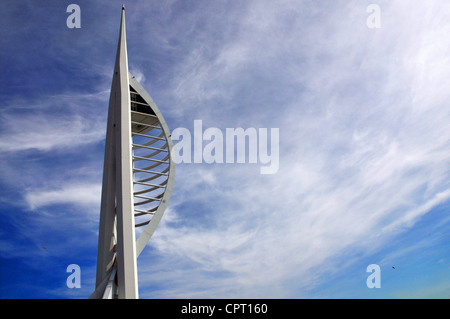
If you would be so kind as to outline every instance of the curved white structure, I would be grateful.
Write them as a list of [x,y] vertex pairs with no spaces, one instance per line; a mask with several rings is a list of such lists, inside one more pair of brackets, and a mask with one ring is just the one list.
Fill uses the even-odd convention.
[[159,109],[149,95],[134,77],[130,75],[131,118],[133,142],[134,188],[136,227],[146,226],[138,238],[136,244],[137,256],[141,253],[157,226],[166,208],[173,189],[175,174],[175,164],[171,159],[171,153],[173,145],[169,129]]
[[[145,247],[159,223],[166,208],[171,195],[175,176],[175,163],[171,160],[172,142],[170,132],[160,111],[150,96],[135,78],[128,71],[124,9],[122,6],[122,16],[119,39],[109,105],[105,150],[100,218],[97,265],[96,288],[90,298],[138,298],[137,264],[136,259]],[[135,228],[139,228],[139,235],[137,239]]]

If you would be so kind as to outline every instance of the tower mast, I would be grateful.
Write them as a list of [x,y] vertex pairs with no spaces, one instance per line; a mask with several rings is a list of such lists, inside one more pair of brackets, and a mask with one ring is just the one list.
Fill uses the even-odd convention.
[[130,97],[125,22],[125,10],[122,6],[121,25],[110,97],[106,143],[101,207],[99,235],[98,258],[96,285],[100,284],[112,271],[113,267],[117,266],[118,298],[138,298],[137,267],[137,261],[135,243],[135,231],[133,199],[132,153],[131,128]]
[[[161,219],[171,195],[175,176],[175,166],[171,158],[173,145],[170,132],[160,111],[150,96],[136,79],[128,70],[128,65],[125,22],[125,9],[122,5],[121,23],[109,104],[106,137],[103,173],[97,260],[96,287],[90,298],[109,298],[134,299],[139,297],[138,290],[137,258],[149,241]],[[144,227],[137,239],[135,228]]]

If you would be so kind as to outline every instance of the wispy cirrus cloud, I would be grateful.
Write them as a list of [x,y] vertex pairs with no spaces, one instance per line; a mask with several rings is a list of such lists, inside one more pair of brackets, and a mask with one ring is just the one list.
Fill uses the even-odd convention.
[[43,207],[60,204],[76,205],[77,206],[99,207],[101,192],[101,184],[71,184],[69,185],[60,185],[62,188],[54,189],[37,189],[26,192],[25,199],[31,210]]
[[60,148],[71,149],[84,145],[98,142],[104,139],[106,126],[102,118],[106,108],[98,108],[98,103],[106,104],[108,91],[102,91],[95,94],[61,94],[53,96],[49,96],[44,100],[22,99],[10,102],[10,105],[3,108],[0,114],[0,151],[5,152],[14,152],[28,150],[49,151]]
[[49,151],[58,148],[74,148],[84,144],[88,144],[100,141],[104,138],[104,130],[92,130],[92,124],[88,123],[81,117],[75,117],[68,119],[62,119],[58,117],[40,117],[31,116],[12,120],[5,120],[3,127],[7,132],[1,133],[0,150],[4,152],[11,152],[36,149],[34,150]]
[[[245,124],[280,127],[280,169],[277,175],[262,177],[251,170],[251,166],[198,168],[194,165],[178,167],[176,187],[171,202],[175,222],[162,223],[151,242],[158,255],[158,264],[142,262],[145,281],[165,286],[164,297],[204,297],[208,296],[241,297],[288,297],[315,288],[320,282],[321,275],[343,263],[357,252],[363,255],[385,249],[385,244],[449,198],[446,182],[448,178],[448,112],[442,112],[447,106],[448,91],[438,83],[448,79],[448,47],[442,44],[447,27],[442,11],[436,12],[438,1],[429,6],[404,2],[383,3],[383,29],[369,30],[365,23],[367,16],[365,4],[336,2],[332,6],[305,1],[301,5],[295,2],[279,3],[252,2],[233,26],[223,25],[224,30],[239,30],[231,37],[226,37],[220,46],[213,46],[214,31],[202,30],[203,46],[188,50],[179,77],[174,78],[173,92],[182,108],[178,111],[188,118],[207,118],[211,126],[233,126]],[[214,175],[214,184],[207,187],[200,183],[192,187],[192,179],[200,179],[205,168]],[[440,39],[438,46],[426,39]]]

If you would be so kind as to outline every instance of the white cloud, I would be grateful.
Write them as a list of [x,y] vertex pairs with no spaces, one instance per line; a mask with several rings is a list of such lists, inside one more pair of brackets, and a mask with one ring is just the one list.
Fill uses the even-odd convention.
[[82,117],[74,117],[67,119],[63,119],[52,117],[36,117],[30,116],[6,121],[5,126],[6,132],[1,135],[0,146],[0,150],[4,152],[11,152],[29,150],[34,149],[42,151],[49,151],[58,148],[72,149],[78,146],[92,143],[100,141],[104,139],[105,133],[103,127],[100,129],[92,127],[92,123],[87,123]]
[[[347,251],[366,253],[379,249],[393,236],[413,225],[416,220],[450,198],[444,184],[448,177],[449,112],[442,112],[447,108],[448,90],[438,83],[447,83],[449,47],[444,32],[449,26],[444,14],[450,8],[440,0],[433,5],[400,1],[382,5],[383,28],[375,30],[367,28],[365,6],[356,2],[343,6],[305,2],[308,9],[265,2],[256,2],[249,6],[247,20],[236,22],[237,34],[213,52],[196,48],[187,53],[180,82],[175,78],[175,94],[179,96],[182,112],[193,112],[199,118],[206,117],[228,126],[232,123],[272,124],[280,128],[280,171],[274,176],[260,176],[252,167],[183,165],[177,168],[176,186],[170,203],[176,222],[161,224],[151,241],[159,256],[157,265],[141,264],[146,285],[156,281],[164,286],[164,297],[290,297],[299,295],[299,289],[310,289],[320,282],[320,275],[346,262]],[[263,86],[261,100],[245,109],[237,97],[238,90],[253,91],[252,80],[255,86]],[[214,172],[214,187],[192,182],[206,169]],[[191,202],[206,204],[199,211],[183,216]],[[278,96],[270,94],[272,84],[285,104],[276,104]],[[235,105],[227,105],[229,96],[233,96]],[[249,76],[248,70],[259,70]],[[198,108],[189,106],[195,100]],[[262,115],[272,115],[268,121]],[[226,106],[218,110],[216,104]]]
[[420,205],[409,210],[402,216],[396,220],[391,224],[386,226],[382,231],[390,232],[398,229],[395,228],[402,227],[409,227],[415,223],[421,216],[427,213],[434,207],[444,203],[450,199],[450,189],[445,190],[445,191],[437,193],[433,198]]
[[100,202],[101,192],[101,185],[97,184],[68,184],[56,189],[37,189],[28,191],[25,196],[25,199],[29,206],[33,210],[42,207],[58,204],[64,204],[98,207]]
[[145,76],[141,69],[133,68],[130,71],[130,72],[142,86],[143,85],[145,84]]
[[[34,100],[18,100],[3,109],[0,115],[1,130],[0,135],[0,152],[14,152],[28,150],[48,151],[58,149],[72,150],[78,146],[98,142],[105,138],[106,126],[102,117],[107,109],[106,93],[102,91],[95,94],[85,94],[71,95],[63,94],[55,96],[49,96],[38,102]],[[105,107],[98,107],[99,101]]]

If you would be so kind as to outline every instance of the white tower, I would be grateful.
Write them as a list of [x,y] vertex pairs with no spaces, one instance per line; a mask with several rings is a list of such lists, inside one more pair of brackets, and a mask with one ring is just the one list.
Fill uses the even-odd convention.
[[90,298],[138,298],[137,258],[148,242],[156,228],[165,210],[172,191],[175,175],[175,165],[171,159],[172,143],[170,132],[160,111],[150,96],[128,70],[125,22],[125,11],[123,6],[119,39],[111,90],[108,114],[104,162],[98,247],[96,287]]

